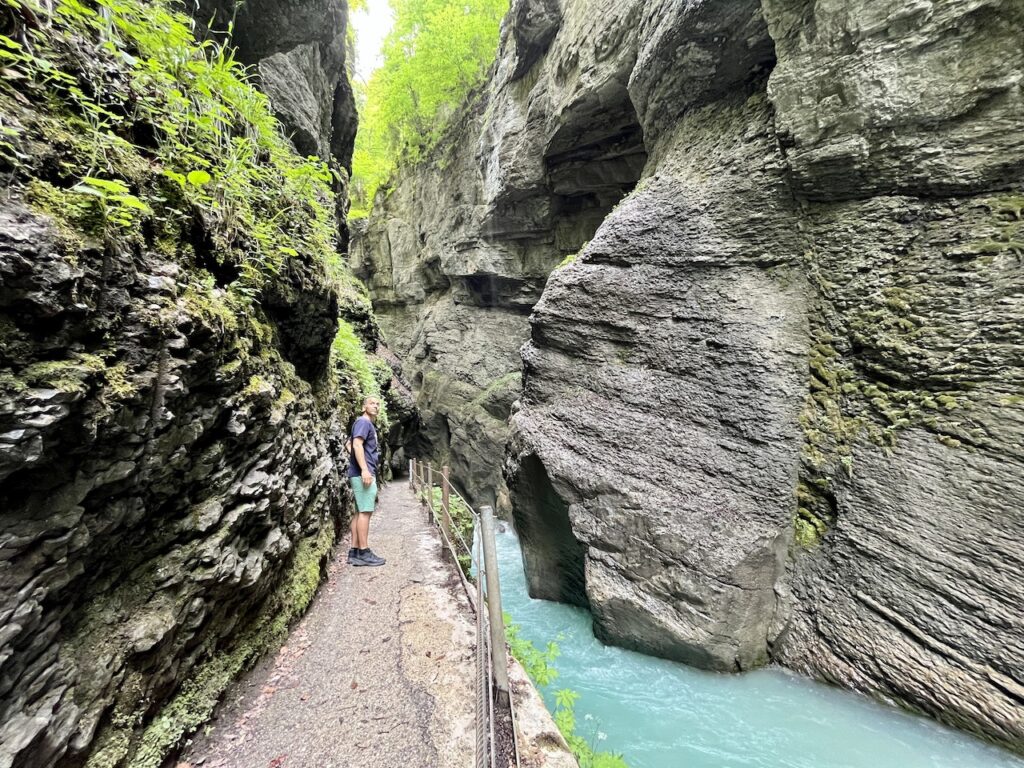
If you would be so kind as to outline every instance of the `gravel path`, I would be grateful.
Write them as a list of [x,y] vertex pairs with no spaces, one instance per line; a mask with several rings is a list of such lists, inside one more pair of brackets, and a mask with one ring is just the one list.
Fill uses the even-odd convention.
[[396,481],[384,489],[369,532],[371,548],[388,561],[382,568],[356,567],[346,565],[347,539],[339,544],[328,577],[310,610],[275,657],[263,661],[229,692],[213,725],[196,737],[178,765],[214,768],[461,768],[473,763],[473,616],[453,568],[441,562],[441,540],[407,486]]

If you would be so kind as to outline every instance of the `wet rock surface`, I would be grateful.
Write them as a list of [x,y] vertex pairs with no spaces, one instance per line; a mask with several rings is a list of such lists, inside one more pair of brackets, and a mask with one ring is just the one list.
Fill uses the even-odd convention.
[[[512,352],[521,340],[525,387],[510,408],[512,429],[505,471],[533,594],[592,606],[601,638],[712,669],[744,669],[774,658],[813,676],[870,693],[1022,749],[1021,594],[1020,525],[1022,405],[1021,258],[1024,48],[1015,30],[1023,9],[1013,1],[856,5],[789,0],[733,3],[611,3],[560,2],[558,31],[549,42],[539,33],[555,23],[546,4],[510,16],[493,78],[432,161],[404,171],[392,196],[379,203],[355,252],[403,357],[417,361],[413,384],[428,421],[423,450],[482,468],[471,492],[487,496],[504,423],[479,420],[487,379],[515,373]],[[465,296],[484,277],[492,289]],[[509,323],[487,324],[500,311]]]
[[[159,766],[185,733],[201,724],[231,678],[277,640],[311,597],[343,515],[344,489],[335,462],[341,456],[339,410],[346,371],[333,371],[330,353],[339,311],[338,289],[320,262],[303,249],[264,283],[257,301],[242,309],[226,286],[238,277],[238,266],[213,245],[217,223],[190,212],[175,240],[153,234],[156,224],[104,237],[71,228],[64,209],[45,210],[30,179],[2,190],[0,218],[0,766]],[[303,11],[301,2],[287,8],[290,45],[329,48],[331,61],[311,59],[304,72],[317,81],[309,99],[326,98],[307,151],[329,160],[340,131],[355,132],[332,97],[343,73],[344,4]],[[29,168],[44,177],[67,148],[58,135]],[[33,104],[21,97],[18,112],[28,125]],[[339,33],[321,41],[327,23],[340,24]],[[256,36],[257,19],[235,29]],[[110,83],[100,78],[90,86],[100,90]],[[104,74],[119,81],[114,65]]]
[[[0,274],[19,276],[5,284],[2,312],[12,322],[18,358],[8,358],[0,400],[2,541],[2,718],[0,763],[7,765],[76,764],[98,747],[139,737],[132,732],[222,645],[252,622],[286,574],[298,564],[297,550],[322,538],[329,544],[340,509],[340,486],[329,443],[334,415],[331,398],[317,399],[314,383],[288,372],[278,350],[266,349],[267,359],[242,363],[235,346],[244,336],[195,311],[173,276],[177,266],[153,254],[109,263],[103,286],[87,253],[72,270],[48,270],[49,263],[66,258],[52,249],[55,233],[50,221],[9,202],[0,214]],[[296,317],[308,311],[318,321],[334,299],[319,276],[292,284]],[[101,290],[107,295],[104,305],[62,300],[61,295],[87,296]],[[321,350],[318,378],[325,375],[326,350]]]

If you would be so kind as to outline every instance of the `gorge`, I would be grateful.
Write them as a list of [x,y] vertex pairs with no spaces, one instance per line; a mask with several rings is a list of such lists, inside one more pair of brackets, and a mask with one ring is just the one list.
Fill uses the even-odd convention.
[[350,81],[345,0],[185,1],[185,15],[163,0],[10,0],[0,14],[0,574],[0,766],[160,766],[210,715],[230,680],[283,638],[311,600],[347,514],[343,434],[363,394],[385,397],[395,467],[408,454],[451,466],[467,497],[515,522],[531,595],[589,608],[600,641],[720,673],[742,673],[770,663],[928,716],[1019,753],[1024,752],[1024,108],[1024,4],[1017,0],[615,0],[512,0],[488,76],[451,115],[439,141],[379,190],[367,219],[345,221],[357,112]]
[[621,3],[513,2],[491,77],[428,159],[399,173],[353,241],[353,268],[369,287],[383,328],[414,383],[428,451],[458,469],[474,499],[509,510],[522,540],[532,595],[589,606],[602,640],[713,670],[738,671],[775,661],[805,674],[874,695],[1017,749],[1024,734],[1024,637],[1021,626],[1022,368],[1020,249],[1024,120],[1020,3],[827,3],[806,1]]

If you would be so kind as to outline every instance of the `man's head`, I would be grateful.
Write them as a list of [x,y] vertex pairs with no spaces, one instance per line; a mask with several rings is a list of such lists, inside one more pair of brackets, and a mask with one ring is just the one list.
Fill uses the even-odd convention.
[[381,402],[379,398],[372,396],[365,398],[363,402],[363,413],[368,416],[371,420],[375,420],[379,412],[381,406]]

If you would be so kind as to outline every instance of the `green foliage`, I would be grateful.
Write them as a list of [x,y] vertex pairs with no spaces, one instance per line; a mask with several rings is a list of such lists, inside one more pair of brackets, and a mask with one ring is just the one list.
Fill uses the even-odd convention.
[[[472,565],[472,559],[470,554],[461,552],[459,540],[465,542],[467,546],[472,547],[475,533],[474,517],[472,511],[460,497],[451,492],[449,496],[449,513],[452,523],[453,532],[455,539],[452,543],[457,549],[457,557],[460,567],[465,575],[469,578]],[[433,487],[432,491],[435,510],[441,510],[442,492],[441,487]]]
[[140,218],[144,215],[152,215],[153,211],[148,205],[130,192],[128,186],[119,180],[107,180],[86,176],[72,191],[94,198],[106,237],[114,237],[114,230],[129,232],[138,225]]
[[401,154],[413,162],[432,148],[442,136],[449,120],[473,87],[482,81],[495,54],[500,22],[508,7],[507,0],[390,0],[394,16],[394,26],[383,45],[383,65],[372,75],[367,85],[357,84],[356,91],[360,107],[360,125],[353,158],[352,195],[352,216],[365,216],[378,189],[392,173]]
[[287,258],[311,255],[337,278],[343,269],[335,247],[334,201],[330,189],[331,174],[321,160],[298,157],[273,116],[266,97],[250,85],[247,72],[222,45],[194,40],[190,19],[172,10],[168,0],[57,0],[50,11],[35,0],[3,0],[18,18],[42,19],[45,23],[17,25],[12,36],[0,36],[0,65],[6,70],[0,89],[0,165],[11,164],[25,181],[31,181],[40,145],[59,150],[59,178],[46,177],[67,196],[81,198],[69,209],[72,215],[88,209],[95,225],[87,229],[115,245],[139,236],[143,222],[157,232],[180,229],[185,221],[197,217],[210,237],[216,258],[233,266],[239,276],[229,289],[250,299],[257,296],[265,280],[278,272]]
[[[580,733],[575,712],[575,705],[579,698],[579,692],[564,688],[554,691],[555,709],[552,715],[555,723],[581,768],[629,768],[622,755],[599,751],[594,748],[594,742],[604,737],[595,726],[589,737]],[[541,651],[530,641],[521,636],[521,628],[512,622],[511,618],[506,612],[503,616],[507,640],[512,655],[524,668],[535,684],[542,688],[548,688],[559,675],[553,664],[560,652],[556,641],[549,642],[545,650]]]
[[342,369],[355,380],[356,389],[342,392],[342,399],[345,403],[342,410],[355,414],[361,412],[363,399],[370,396],[375,396],[381,399],[381,408],[377,418],[377,430],[386,433],[390,426],[386,399],[383,394],[388,386],[393,373],[389,365],[383,360],[368,352],[353,326],[344,319],[339,318],[337,334],[332,343],[332,370]]
[[512,654],[520,663],[534,683],[542,687],[548,687],[558,676],[558,672],[553,663],[560,653],[560,649],[555,641],[550,641],[544,651],[537,649],[532,642],[522,637],[519,625],[513,623],[509,614],[504,613],[503,617],[506,630],[506,638]]
[[371,364],[369,355],[351,324],[340,318],[338,325],[338,330],[332,345],[332,353],[337,361],[341,362],[347,369],[353,372],[360,388],[358,399],[371,396],[381,397],[381,385],[374,373],[374,369]]

